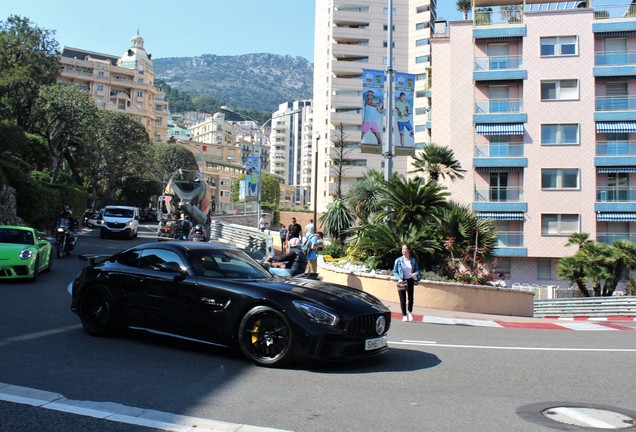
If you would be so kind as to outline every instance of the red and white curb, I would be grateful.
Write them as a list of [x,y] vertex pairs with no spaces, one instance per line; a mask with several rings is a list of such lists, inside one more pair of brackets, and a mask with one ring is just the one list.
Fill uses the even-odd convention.
[[[478,327],[507,328],[539,329],[544,330],[565,330],[588,331],[604,331],[627,330],[635,330],[632,327],[606,322],[596,319],[593,321],[589,320],[566,322],[561,323],[541,322],[513,322],[493,320],[469,319],[426,316],[413,314],[414,322],[422,323]],[[401,313],[393,312],[391,318],[395,321],[401,321],[402,317]]]

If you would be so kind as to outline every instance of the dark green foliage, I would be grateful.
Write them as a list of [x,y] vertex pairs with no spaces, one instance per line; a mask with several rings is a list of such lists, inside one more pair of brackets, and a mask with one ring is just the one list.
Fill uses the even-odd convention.
[[337,258],[346,257],[347,253],[345,246],[339,242],[332,242],[331,244],[325,245],[323,249],[318,252],[323,255],[328,255],[333,258]]
[[162,186],[161,182],[153,179],[147,179],[136,177],[127,177],[124,181],[117,193],[115,197],[130,205],[136,206],[141,208],[145,208],[149,207],[151,197],[159,195],[162,193]]
[[344,243],[349,230],[355,225],[355,219],[342,199],[337,199],[332,202],[327,210],[319,219],[321,224],[322,224],[324,233],[331,236],[336,242]]

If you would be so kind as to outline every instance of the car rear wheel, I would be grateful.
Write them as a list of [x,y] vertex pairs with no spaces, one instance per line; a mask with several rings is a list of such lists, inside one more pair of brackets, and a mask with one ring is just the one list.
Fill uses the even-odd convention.
[[240,347],[243,354],[258,365],[279,367],[288,364],[293,358],[293,334],[287,318],[280,312],[270,307],[264,306],[259,306],[250,310],[243,318],[240,324],[238,338]]
[[108,288],[102,285],[94,285],[86,288],[79,301],[79,315],[84,329],[90,334],[94,336],[108,336],[114,334],[116,329],[116,321],[114,300]]
[[49,253],[48,260],[48,264],[44,271],[47,272],[51,272],[51,271],[53,267],[53,257],[52,253]]

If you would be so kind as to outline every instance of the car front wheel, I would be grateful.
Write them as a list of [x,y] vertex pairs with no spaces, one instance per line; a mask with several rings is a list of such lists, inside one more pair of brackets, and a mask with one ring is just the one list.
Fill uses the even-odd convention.
[[102,285],[94,285],[86,288],[79,301],[79,315],[84,329],[90,334],[94,336],[109,336],[115,333],[116,327],[115,305],[114,300],[108,288]]
[[243,318],[239,327],[239,345],[245,356],[259,365],[280,367],[289,363],[293,358],[293,334],[287,318],[280,312],[270,307],[264,306],[257,306],[249,311]]

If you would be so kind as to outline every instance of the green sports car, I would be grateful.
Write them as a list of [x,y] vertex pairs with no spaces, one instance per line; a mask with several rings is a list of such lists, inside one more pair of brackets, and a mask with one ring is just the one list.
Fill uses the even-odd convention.
[[45,233],[37,231],[33,228],[22,226],[4,226],[0,225],[0,280],[9,279],[20,279],[25,278],[35,281],[41,271],[50,271],[52,267],[52,246],[50,242],[44,239]]

